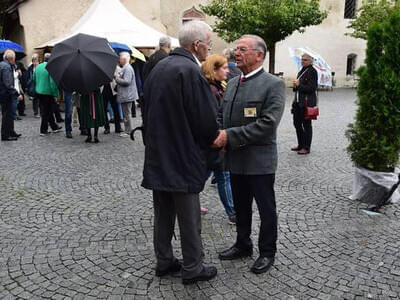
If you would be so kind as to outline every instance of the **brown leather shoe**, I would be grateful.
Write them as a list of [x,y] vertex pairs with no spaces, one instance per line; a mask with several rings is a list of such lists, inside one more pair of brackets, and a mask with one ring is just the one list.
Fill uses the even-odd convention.
[[302,149],[297,152],[299,155],[306,155],[310,153],[310,151],[306,149]]
[[292,146],[291,151],[299,151],[302,149],[298,146],[294,147],[293,148]]

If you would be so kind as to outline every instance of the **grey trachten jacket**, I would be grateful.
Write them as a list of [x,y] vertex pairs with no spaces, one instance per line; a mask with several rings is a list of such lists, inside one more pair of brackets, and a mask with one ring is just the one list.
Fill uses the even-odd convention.
[[277,128],[283,114],[285,102],[285,83],[280,79],[262,70],[240,84],[240,76],[236,77],[229,81],[228,86],[223,99],[223,127],[227,130],[228,142],[226,159],[227,167],[233,174],[250,175],[258,175],[273,174],[276,172],[278,159],[276,137]]
[[6,61],[1,61],[0,64],[0,101],[3,100],[9,100],[12,95],[17,95],[17,91],[14,87],[14,82],[13,67]]
[[138,99],[138,94],[137,90],[135,77],[134,70],[130,64],[126,64],[122,69],[120,75],[115,78],[115,80],[117,84],[117,102],[120,103],[132,102]]

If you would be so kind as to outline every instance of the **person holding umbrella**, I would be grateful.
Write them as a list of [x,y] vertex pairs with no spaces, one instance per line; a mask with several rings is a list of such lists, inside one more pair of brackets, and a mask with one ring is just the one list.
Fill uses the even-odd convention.
[[293,81],[293,90],[295,93],[295,98],[292,104],[293,123],[296,130],[298,144],[290,150],[295,151],[300,155],[306,155],[310,153],[312,138],[312,120],[305,120],[305,107],[307,106],[312,107],[317,105],[317,98],[316,91],[318,87],[318,73],[313,67],[313,58],[307,54],[302,54],[301,61],[302,68],[297,75],[297,79]]

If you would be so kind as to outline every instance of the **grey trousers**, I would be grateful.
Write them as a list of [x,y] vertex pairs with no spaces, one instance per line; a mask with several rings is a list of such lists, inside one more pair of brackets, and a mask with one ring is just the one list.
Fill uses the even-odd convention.
[[132,115],[131,111],[132,107],[132,102],[127,102],[125,103],[121,103],[123,115],[124,127],[126,133],[130,134],[132,130]]
[[181,246],[183,258],[182,278],[189,279],[199,274],[203,268],[203,249],[201,237],[201,223],[199,194],[175,193],[171,192],[153,191],[154,209],[154,246],[157,262],[157,268],[161,270],[167,269],[175,259],[174,256],[171,242],[174,230],[176,217],[177,216],[181,239]]

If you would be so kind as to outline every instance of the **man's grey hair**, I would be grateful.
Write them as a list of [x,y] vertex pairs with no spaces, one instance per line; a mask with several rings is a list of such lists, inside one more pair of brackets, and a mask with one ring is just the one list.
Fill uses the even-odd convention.
[[207,33],[213,30],[212,29],[206,22],[195,20],[184,23],[179,32],[179,42],[181,47],[186,48],[190,47],[193,43],[194,42],[198,40],[205,41],[207,40]]
[[222,51],[223,56],[224,56],[230,61],[234,61],[235,59],[235,54],[234,49],[230,48],[227,48]]
[[3,56],[3,60],[7,60],[8,62],[11,58],[15,58],[16,56],[15,52],[12,50],[8,49],[4,52]]
[[32,63],[34,61],[38,61],[39,59],[39,54],[35,53],[32,55]]
[[44,61],[47,62],[48,62],[51,56],[51,53],[45,53],[44,56]]
[[164,36],[160,38],[159,43],[159,47],[161,48],[166,47],[170,47],[171,45],[171,41],[170,37],[166,36]]
[[119,56],[124,59],[126,60],[126,64],[129,63],[130,59],[130,53],[128,52],[122,51],[124,52],[120,52]]
[[256,35],[252,35],[248,34],[249,35],[244,35],[238,40],[247,39],[245,38],[254,40],[253,41],[253,46],[255,50],[264,52],[263,53],[263,58],[265,59],[267,52],[267,46],[264,40],[260,37]]

